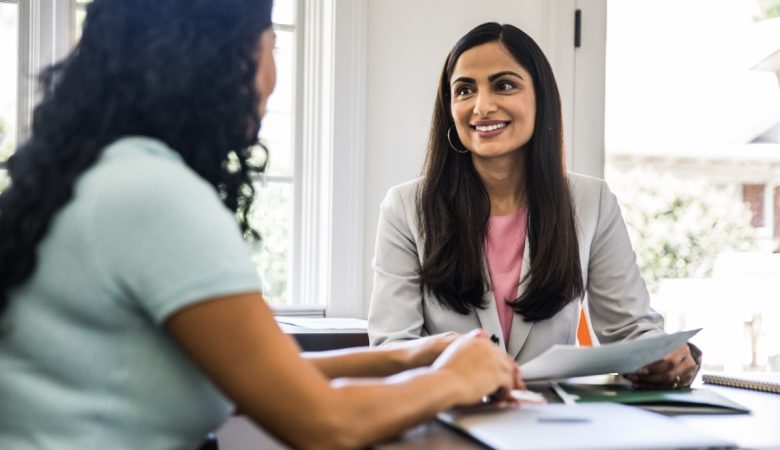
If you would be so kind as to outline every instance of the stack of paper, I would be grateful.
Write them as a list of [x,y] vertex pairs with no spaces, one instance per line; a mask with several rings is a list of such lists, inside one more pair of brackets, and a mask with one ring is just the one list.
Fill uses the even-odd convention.
[[532,360],[520,366],[522,379],[527,380],[558,379],[574,377],[612,373],[628,374],[634,372],[645,365],[661,359],[683,345],[701,329],[697,329],[666,335],[656,336],[592,347],[582,347],[563,345],[556,345]]

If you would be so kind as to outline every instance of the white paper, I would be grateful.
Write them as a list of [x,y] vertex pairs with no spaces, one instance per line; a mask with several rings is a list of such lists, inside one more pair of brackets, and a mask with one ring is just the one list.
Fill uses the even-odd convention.
[[706,434],[674,419],[633,407],[614,403],[588,403],[568,406],[563,404],[525,405],[515,408],[490,411],[449,411],[438,414],[439,420],[462,431],[493,448],[500,450],[531,449],[611,450],[646,449],[735,448],[732,443]]
[[666,335],[649,337],[591,347],[581,347],[565,345],[555,345],[542,354],[520,366],[522,379],[527,380],[556,379],[612,373],[626,374],[634,372],[643,366],[662,358],[683,345],[701,329],[697,329]]
[[277,322],[297,326],[308,329],[317,330],[367,330],[367,321],[362,319],[352,318],[334,318],[312,317],[292,317],[276,316]]

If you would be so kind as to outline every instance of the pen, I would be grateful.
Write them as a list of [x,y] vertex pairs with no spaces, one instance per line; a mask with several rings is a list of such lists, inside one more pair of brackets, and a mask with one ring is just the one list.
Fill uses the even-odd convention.
[[550,385],[558,397],[562,400],[565,405],[571,405],[576,404],[576,400],[579,399],[579,396],[569,394],[561,387],[557,381],[550,381]]

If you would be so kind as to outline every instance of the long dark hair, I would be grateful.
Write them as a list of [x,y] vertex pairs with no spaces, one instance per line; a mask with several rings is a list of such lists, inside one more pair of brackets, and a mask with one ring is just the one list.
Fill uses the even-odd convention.
[[225,205],[235,213],[242,230],[247,237],[258,237],[249,223],[247,212],[255,196],[250,177],[265,165],[253,154],[260,125],[255,77],[260,36],[271,24],[272,0],[96,0],[88,6],[82,35],[78,44],[64,60],[44,71],[40,78],[44,97],[34,111],[31,136],[7,162],[11,184],[0,196],[0,311],[8,304],[8,290],[25,282],[35,268],[37,245],[45,235],[56,213],[71,199],[75,180],[96,161],[105,146],[125,135],[143,135],[159,139],[178,152],[192,169],[217,189]]
[[[583,295],[583,288],[574,210],[563,160],[563,138],[560,97],[550,64],[541,50],[531,37],[514,26],[486,22],[470,31],[457,42],[447,57],[441,75],[429,139],[417,214],[423,231],[424,249],[420,274],[422,291],[431,293],[444,305],[464,314],[486,306],[483,296],[487,287],[486,275],[483,269],[484,247],[490,210],[490,199],[468,153],[463,154],[453,151],[448,141],[447,131],[454,125],[450,107],[450,77],[460,54],[471,48],[490,42],[499,42],[532,77],[536,101],[536,118],[532,137],[524,150],[526,172],[524,189],[529,210],[527,231],[530,247],[530,280],[524,294],[513,303],[513,309],[528,321],[538,321],[552,317],[569,302]],[[456,133],[452,133],[453,144],[462,148]]]

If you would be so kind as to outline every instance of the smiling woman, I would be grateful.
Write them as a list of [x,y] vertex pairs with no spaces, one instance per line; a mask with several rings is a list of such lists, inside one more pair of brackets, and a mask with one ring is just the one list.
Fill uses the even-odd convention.
[[[496,344],[521,364],[557,344],[575,344],[581,304],[587,295],[593,329],[603,343],[663,333],[662,317],[650,308],[648,292],[640,275],[617,201],[603,181],[565,171],[560,97],[550,64],[532,37],[513,26],[488,22],[470,31],[455,44],[442,69],[422,178],[391,188],[383,202],[377,235],[374,285],[368,328],[372,344],[379,345],[447,331],[463,332],[476,326],[487,330]],[[687,345],[667,356],[663,364],[647,366],[647,373],[634,378],[636,386],[676,386],[692,381],[697,365]]]

